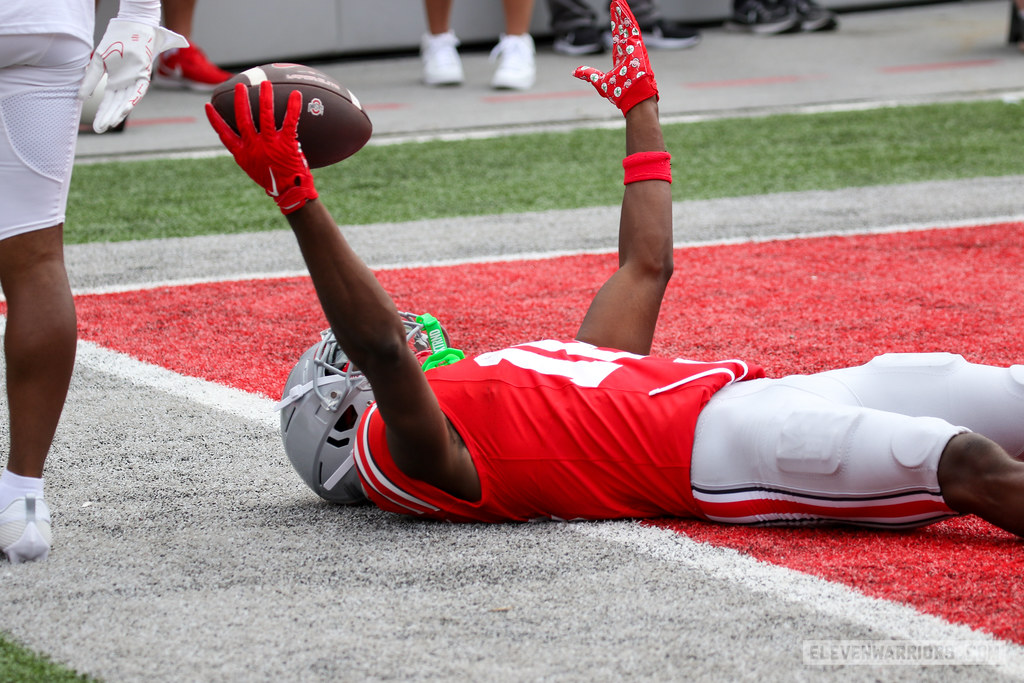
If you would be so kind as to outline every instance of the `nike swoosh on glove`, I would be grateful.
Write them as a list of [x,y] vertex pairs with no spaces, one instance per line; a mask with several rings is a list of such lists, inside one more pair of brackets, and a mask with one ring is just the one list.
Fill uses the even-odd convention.
[[256,130],[250,109],[248,89],[242,82],[235,85],[234,96],[235,115],[239,133],[235,133],[211,104],[207,103],[205,109],[210,123],[239,166],[274,199],[283,214],[287,215],[301,208],[308,202],[318,197],[310,169],[297,139],[297,127],[302,105],[302,94],[297,90],[290,93],[284,118],[280,130],[275,127],[273,85],[268,80],[260,83],[259,100],[260,130]]
[[575,77],[591,83],[599,93],[610,101],[625,114],[638,103],[651,97],[658,97],[658,89],[638,23],[624,0],[612,0],[610,10],[613,47],[613,68],[606,73],[589,66],[579,66],[574,73]]
[[79,99],[86,99],[95,91],[103,76],[107,74],[107,83],[93,122],[95,133],[102,133],[120,123],[148,91],[154,58],[165,50],[188,45],[188,41],[178,34],[161,27],[123,19],[114,18],[110,20],[106,31],[93,53],[78,94]]

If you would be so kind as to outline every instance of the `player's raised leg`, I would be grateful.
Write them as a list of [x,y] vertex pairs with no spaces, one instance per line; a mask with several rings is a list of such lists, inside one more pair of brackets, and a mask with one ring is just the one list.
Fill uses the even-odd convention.
[[670,155],[666,152],[658,115],[658,89],[638,25],[625,2],[616,0],[610,5],[613,28],[613,68],[607,74],[586,66],[578,68],[575,76],[589,82],[622,111],[626,119],[625,187],[619,229],[619,267],[596,295],[577,334],[577,339],[598,345],[644,354],[649,354],[662,299],[673,270],[672,249],[672,212]]

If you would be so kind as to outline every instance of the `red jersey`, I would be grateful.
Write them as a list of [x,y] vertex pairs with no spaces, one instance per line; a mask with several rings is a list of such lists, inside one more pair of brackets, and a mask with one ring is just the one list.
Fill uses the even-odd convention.
[[697,416],[715,391],[735,381],[765,376],[761,368],[736,360],[707,363],[642,356],[583,343],[546,340],[486,353],[426,372],[441,408],[467,446],[480,479],[481,499],[467,502],[403,474],[394,463],[386,444],[384,423],[375,405],[363,413],[353,454],[364,489],[373,503],[388,511],[445,520],[486,522],[700,516],[690,489],[690,461]]

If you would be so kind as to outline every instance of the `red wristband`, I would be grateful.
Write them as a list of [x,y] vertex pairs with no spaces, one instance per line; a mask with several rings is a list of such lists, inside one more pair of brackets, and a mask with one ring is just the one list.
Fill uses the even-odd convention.
[[671,164],[671,155],[667,152],[639,152],[628,156],[623,159],[624,177],[624,185],[645,180],[662,180],[672,183]]

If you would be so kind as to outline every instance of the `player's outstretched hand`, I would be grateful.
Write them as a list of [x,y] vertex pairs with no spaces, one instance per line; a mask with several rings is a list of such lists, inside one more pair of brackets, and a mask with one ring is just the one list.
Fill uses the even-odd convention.
[[93,94],[105,73],[107,77],[107,83],[93,122],[93,128],[98,133],[102,133],[120,123],[147,92],[151,77],[153,60],[164,50],[188,46],[188,41],[178,34],[161,27],[124,19],[113,18],[109,23],[105,33],[94,51],[78,94],[79,98],[84,100]]
[[586,66],[579,66],[573,76],[591,83],[599,93],[610,101],[625,114],[638,103],[651,97],[658,97],[658,89],[638,23],[625,0],[613,0],[610,6],[613,66],[608,73]]
[[293,90],[289,97],[285,115],[280,130],[275,126],[273,84],[268,80],[260,84],[259,101],[259,131],[255,127],[251,112],[247,86],[241,83],[236,84],[234,92],[235,118],[238,128],[237,134],[210,103],[206,104],[207,117],[223,143],[241,168],[273,198],[282,212],[287,215],[297,210],[318,196],[308,164],[297,140],[297,126],[302,104],[302,94]]

